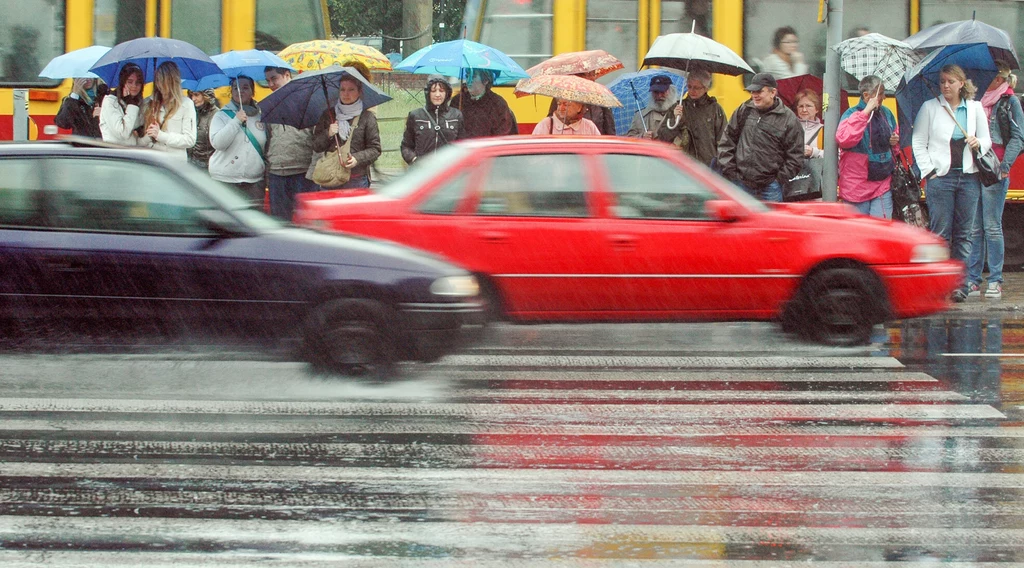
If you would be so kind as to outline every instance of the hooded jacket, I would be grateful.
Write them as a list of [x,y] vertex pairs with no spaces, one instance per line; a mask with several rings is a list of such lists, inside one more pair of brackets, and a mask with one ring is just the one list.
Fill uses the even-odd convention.
[[208,164],[214,150],[210,142],[209,132],[213,116],[220,110],[215,104],[206,104],[201,107],[196,109],[196,125],[197,131],[196,144],[187,151],[190,162],[198,166],[208,169]]
[[[409,113],[401,146],[402,157],[408,164],[448,143],[467,138],[463,114],[456,109],[449,107],[448,103],[451,97],[451,87],[443,78],[431,76],[426,86],[427,102],[424,107],[415,109]],[[436,106],[429,102],[429,87],[438,82],[444,86],[446,93],[445,101]]]
[[[695,99],[686,98],[682,101],[683,113],[678,121],[674,121],[674,108],[668,114],[669,119],[663,122],[657,132],[656,138],[673,144],[677,138],[681,139],[683,151],[708,166],[718,155],[718,143],[724,131],[727,122],[724,111],[716,98],[705,95]],[[673,129],[668,127],[669,122],[675,122]]]
[[513,121],[511,112],[506,101],[488,88],[479,99],[474,99],[465,91],[458,93],[451,101],[449,105],[463,114],[467,137],[476,137],[499,136],[512,134]]
[[64,99],[58,112],[54,118],[54,122],[58,127],[71,130],[73,135],[101,138],[101,134],[98,117],[93,117],[93,109],[103,101],[108,90],[104,84],[96,88],[96,95],[93,103],[88,103],[75,95],[70,95]]
[[[213,116],[210,127],[210,141],[214,151],[209,161],[209,172],[212,178],[226,183],[251,183],[263,180],[265,168],[263,158],[250,141],[239,121],[229,116],[225,111],[237,112],[238,104],[230,102]],[[266,139],[265,125],[261,122],[259,113],[247,117],[245,127],[254,137],[261,149],[265,147]]]
[[802,168],[804,157],[804,131],[796,115],[777,98],[771,108],[761,111],[749,100],[738,107],[728,124],[719,143],[719,163],[724,177],[733,181],[739,181],[751,189],[763,189],[775,181],[784,183],[798,175]]

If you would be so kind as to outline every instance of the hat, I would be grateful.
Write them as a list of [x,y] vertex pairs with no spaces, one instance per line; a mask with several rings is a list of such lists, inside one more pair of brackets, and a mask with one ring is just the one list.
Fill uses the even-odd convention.
[[650,92],[667,92],[672,85],[672,81],[670,77],[666,75],[655,75],[650,82]]
[[752,76],[750,84],[748,84],[745,90],[749,92],[753,92],[758,91],[765,87],[768,87],[777,89],[777,82],[771,73],[758,73]]

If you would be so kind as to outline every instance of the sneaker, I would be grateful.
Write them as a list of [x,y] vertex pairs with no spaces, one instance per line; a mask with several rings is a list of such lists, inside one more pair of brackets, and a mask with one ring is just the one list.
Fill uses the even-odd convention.
[[981,292],[980,287],[978,283],[970,283],[967,287],[967,296],[970,298],[981,297]]
[[997,282],[989,282],[986,290],[984,296],[987,299],[1001,299],[1002,294],[1001,287],[1001,283]]
[[966,301],[968,296],[966,288],[957,288],[952,294],[952,301],[956,303],[962,303]]

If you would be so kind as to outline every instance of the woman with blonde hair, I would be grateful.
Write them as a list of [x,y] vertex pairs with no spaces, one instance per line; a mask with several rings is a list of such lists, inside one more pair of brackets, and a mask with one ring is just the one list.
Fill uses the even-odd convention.
[[985,299],[1001,299],[1002,292],[1004,253],[1004,239],[1001,221],[1008,188],[1010,169],[1024,147],[1024,114],[1020,101],[1014,91],[1017,80],[1006,61],[996,61],[998,72],[981,99],[981,104],[988,118],[993,150],[1000,159],[1000,182],[982,187],[971,235],[971,253],[967,263],[968,275],[968,297],[981,296],[982,270],[987,259],[989,270],[988,283],[984,293]]
[[[981,102],[972,100],[977,90],[958,65],[946,65],[941,68],[939,78],[940,96],[925,101],[915,118],[912,142],[914,158],[926,183],[926,200],[930,216],[930,230],[950,242],[950,257],[966,263],[971,253],[971,234],[981,193],[981,184],[973,154],[974,150],[982,155],[992,147],[987,117]],[[968,298],[969,288],[965,281],[965,286],[954,291],[953,302],[963,302]]]
[[144,135],[139,138],[139,145],[167,152],[183,161],[188,162],[187,150],[195,145],[197,137],[196,114],[194,103],[183,94],[179,69],[175,63],[166,61],[159,65],[155,72],[153,93],[144,106],[143,113],[143,121]]

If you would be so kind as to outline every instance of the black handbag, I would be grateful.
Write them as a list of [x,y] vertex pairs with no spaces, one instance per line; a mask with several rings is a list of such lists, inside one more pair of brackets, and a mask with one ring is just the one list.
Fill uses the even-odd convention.
[[798,175],[787,181],[783,186],[783,202],[796,202],[822,198],[823,158],[809,158],[803,160],[802,168]]
[[987,186],[995,185],[1000,182],[1000,161],[991,148],[983,154],[972,149],[975,164],[978,170],[979,177],[982,185]]
[[890,180],[890,189],[893,205],[893,218],[925,229],[929,229],[929,220],[927,212],[920,205],[921,192],[920,181],[911,168],[906,165],[901,157],[895,159],[895,164]]

